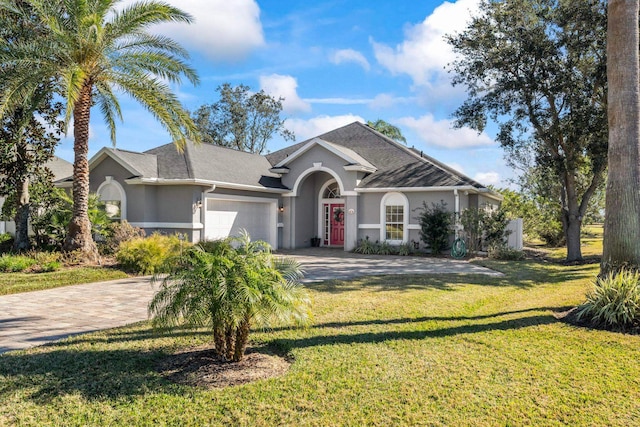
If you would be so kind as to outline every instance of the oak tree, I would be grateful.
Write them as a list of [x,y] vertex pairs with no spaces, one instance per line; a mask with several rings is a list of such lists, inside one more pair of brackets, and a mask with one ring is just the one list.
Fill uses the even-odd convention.
[[531,156],[535,166],[551,171],[547,179],[556,181],[560,190],[557,202],[561,209],[561,218],[567,244],[567,261],[581,261],[580,232],[581,226],[591,198],[603,181],[607,163],[606,78],[605,32],[606,28],[606,4],[604,0],[569,1],[565,0],[484,0],[479,13],[462,33],[447,38],[459,57],[451,65],[454,85],[465,85],[469,97],[455,112],[456,124],[483,131],[491,120],[499,125],[497,139],[511,162]]

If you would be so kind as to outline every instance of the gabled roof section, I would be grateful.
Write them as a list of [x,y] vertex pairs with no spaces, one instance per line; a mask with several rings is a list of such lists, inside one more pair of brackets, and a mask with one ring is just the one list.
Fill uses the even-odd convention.
[[241,186],[251,189],[287,189],[281,182],[279,176],[268,171],[271,165],[264,156],[231,149],[204,143],[197,145],[188,140],[181,153],[172,143],[149,150],[144,153],[157,156],[158,162],[158,178],[168,180],[192,180],[214,182],[218,185]]
[[282,168],[285,167],[297,158],[315,146],[320,146],[337,156],[343,159],[348,165],[361,166],[371,172],[375,171],[376,167],[354,151],[344,146],[327,141],[317,137],[307,142],[292,153],[288,155],[274,166],[274,169]]
[[385,136],[366,125],[359,122],[355,122],[321,135],[311,140],[302,142],[270,154],[266,156],[273,165],[278,165],[311,142],[318,139],[358,154],[362,158],[377,168],[375,172],[369,174],[360,183],[358,188],[371,188],[436,187],[471,187],[483,189],[483,185],[428,156],[423,153],[416,151]]
[[70,177],[73,175],[73,164],[67,161],[56,156],[52,156],[54,157],[44,165],[52,172],[54,177],[53,180],[55,181]]
[[131,177],[141,177],[158,178],[157,158],[155,155],[111,148],[103,147],[90,159],[89,164],[90,169],[101,162],[107,157],[111,158],[119,164],[131,174]]

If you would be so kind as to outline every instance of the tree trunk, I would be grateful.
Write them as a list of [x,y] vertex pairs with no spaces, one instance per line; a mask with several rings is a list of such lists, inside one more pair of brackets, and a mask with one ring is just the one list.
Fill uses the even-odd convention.
[[[581,248],[581,236],[582,214],[578,201],[576,179],[568,170],[564,176],[564,187],[563,216],[562,220],[564,229],[567,248],[566,262],[575,262],[582,261]],[[587,193],[582,197],[588,197]]]
[[98,261],[98,252],[91,233],[91,226],[88,215],[89,178],[88,149],[90,110],[92,102],[92,83],[87,81],[82,88],[78,99],[75,105],[73,114],[74,120],[74,156],[73,203],[73,215],[69,225],[69,231],[65,240],[63,248],[66,251],[80,250],[86,261],[93,262]]
[[567,249],[567,253],[566,262],[575,262],[582,261],[581,248],[581,228],[582,222],[580,218],[565,212],[564,224]]
[[225,340],[224,328],[215,326],[213,331],[215,348],[215,352],[218,357],[224,358],[226,353],[225,351],[226,347]]
[[249,319],[244,319],[238,328],[235,341],[235,351],[233,357],[233,361],[236,362],[242,360],[248,340],[250,329],[250,324]]
[[603,256],[600,275],[618,272],[620,268],[627,267],[638,269],[640,265],[640,96],[638,83],[640,78],[638,18],[640,0],[609,0],[608,7],[607,47],[608,107],[609,146],[608,151],[608,173],[606,191],[605,222]]
[[29,178],[25,177],[18,185],[16,189],[16,197],[17,201],[16,208],[16,214],[14,218],[16,228],[13,249],[17,251],[23,251],[29,249],[30,245],[28,231],[28,223],[30,207],[29,186]]
[[233,360],[234,350],[235,352],[236,339],[236,335],[235,337],[236,331],[234,327],[228,326],[226,330],[225,336],[226,340],[226,346],[225,357],[227,361]]

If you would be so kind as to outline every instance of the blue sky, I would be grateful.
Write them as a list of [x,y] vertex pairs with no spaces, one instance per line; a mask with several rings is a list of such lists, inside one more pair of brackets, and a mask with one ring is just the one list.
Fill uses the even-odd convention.
[[[225,82],[248,85],[254,90],[263,89],[272,95],[284,97],[285,124],[300,141],[357,120],[363,121],[381,118],[399,127],[409,144],[485,184],[505,186],[513,174],[503,161],[503,152],[495,142],[491,133],[478,135],[470,129],[455,130],[451,128],[451,114],[465,98],[465,89],[451,86],[445,67],[453,58],[451,50],[442,39],[443,34],[462,31],[471,13],[477,11],[478,0],[432,1],[333,0],[312,2],[292,0],[169,0],[195,17],[194,25],[170,24],[156,27],[151,30],[173,37],[189,50],[192,64],[198,71],[201,81],[197,88],[187,84],[174,87],[185,107],[191,110],[217,99],[216,87]],[[124,121],[117,126],[117,148],[142,151],[171,141],[168,134],[141,106],[123,96],[122,101]],[[98,110],[93,109],[90,133],[90,156],[104,146],[110,146],[109,135]],[[67,136],[56,153],[69,161],[73,161],[72,140]],[[268,150],[275,151],[288,144],[276,137],[268,145]]]

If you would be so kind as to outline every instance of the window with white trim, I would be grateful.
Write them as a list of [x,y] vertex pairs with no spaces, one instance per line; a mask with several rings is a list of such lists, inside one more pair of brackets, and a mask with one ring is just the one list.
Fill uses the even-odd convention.
[[125,219],[124,213],[126,198],[124,191],[121,185],[110,176],[107,176],[105,181],[100,186],[97,191],[101,201],[105,204],[105,210],[108,217],[114,221],[119,221]]
[[404,234],[404,205],[386,205],[385,208],[386,212],[385,229],[385,240],[392,241],[402,241]]
[[407,215],[408,207],[408,201],[405,195],[401,193],[388,193],[382,198],[381,207],[381,221],[382,225],[381,232],[381,240],[394,244],[399,244],[407,241],[408,221]]
[[336,182],[332,182],[334,183],[329,184],[326,189],[325,189],[322,197],[325,199],[337,199],[341,198],[340,190],[339,186]]

